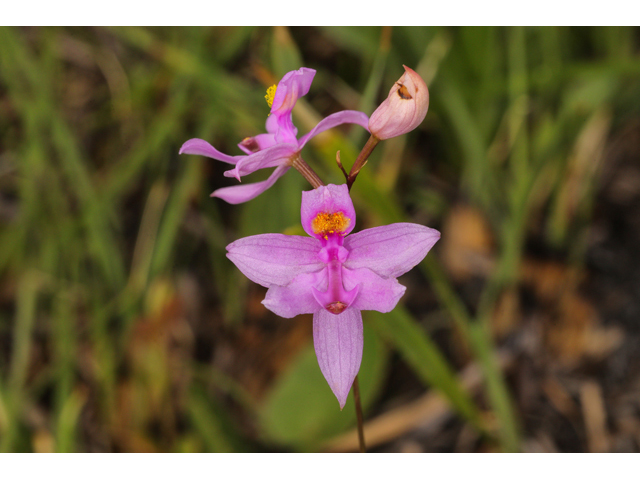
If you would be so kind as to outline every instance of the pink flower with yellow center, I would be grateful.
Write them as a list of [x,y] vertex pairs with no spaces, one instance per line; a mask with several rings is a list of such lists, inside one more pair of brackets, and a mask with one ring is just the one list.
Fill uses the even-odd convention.
[[346,110],[329,115],[318,123],[310,132],[298,139],[297,130],[292,121],[292,110],[299,98],[307,94],[309,90],[316,71],[306,67],[286,74],[278,84],[269,88],[266,98],[271,110],[266,122],[267,133],[244,139],[238,146],[247,155],[230,156],[219,151],[204,140],[195,138],[184,143],[179,153],[202,155],[236,166],[225,172],[224,176],[235,177],[239,182],[243,176],[264,168],[277,167],[266,181],[222,188],[213,192],[211,196],[221,198],[229,203],[236,204],[245,202],[254,198],[269,188],[283,175],[287,172],[302,149],[309,140],[320,133],[341,124],[350,123],[357,124],[368,130],[368,116],[362,112]]
[[401,223],[367,229],[349,236],[355,225],[355,211],[346,185],[328,185],[302,194],[301,217],[303,228],[311,237],[290,236],[279,234],[265,234],[240,239],[227,246],[228,258],[251,280],[268,288],[263,304],[277,315],[287,318],[309,313],[313,314],[313,329],[314,345],[320,368],[342,408],[361,363],[363,344],[363,330],[361,310],[391,311],[405,292],[405,288],[395,279],[410,270],[423,259],[440,237],[439,231],[421,225]]

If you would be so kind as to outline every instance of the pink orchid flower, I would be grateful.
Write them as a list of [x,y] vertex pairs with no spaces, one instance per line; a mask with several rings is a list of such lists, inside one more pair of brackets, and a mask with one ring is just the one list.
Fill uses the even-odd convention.
[[244,139],[238,146],[246,155],[231,156],[218,151],[205,140],[194,138],[184,143],[179,153],[202,155],[234,165],[236,167],[226,172],[225,176],[237,178],[240,182],[242,177],[263,168],[276,167],[268,179],[257,183],[222,188],[213,192],[210,196],[221,198],[231,204],[243,203],[254,198],[272,186],[291,167],[293,160],[311,138],[335,126],[346,123],[357,124],[368,130],[368,116],[362,112],[348,110],[335,113],[323,119],[307,134],[297,140],[297,130],[292,121],[292,110],[299,98],[307,94],[316,71],[307,67],[286,74],[275,88],[271,86],[266,97],[271,109],[266,122],[267,133]]
[[312,237],[290,236],[279,234],[263,234],[240,239],[227,246],[227,257],[251,280],[269,289],[262,304],[278,315],[289,319],[300,314],[312,313],[314,345],[320,368],[342,409],[361,363],[363,346],[363,328],[361,310],[391,311],[407,289],[398,283],[397,277],[407,272],[422,260],[440,237],[439,231],[420,225],[408,223],[399,223],[364,230],[349,236],[355,225],[355,211],[346,185],[328,185],[302,194],[301,215],[303,229]]

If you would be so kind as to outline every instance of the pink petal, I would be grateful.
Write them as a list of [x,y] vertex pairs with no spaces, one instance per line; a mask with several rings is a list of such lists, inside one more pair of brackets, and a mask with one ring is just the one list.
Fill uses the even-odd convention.
[[322,186],[313,190],[302,192],[301,215],[301,220],[303,228],[308,234],[317,238],[321,238],[321,235],[314,233],[312,226],[313,220],[321,213],[335,213],[340,212],[351,221],[341,234],[346,235],[354,229],[356,217],[352,201],[346,184],[338,185],[331,185]]
[[290,113],[288,116],[284,117],[279,120],[279,127],[275,135],[275,139],[276,143],[286,143],[295,144],[297,148],[298,141],[297,136],[298,130],[293,124]]
[[201,155],[231,164],[235,164],[245,156],[229,156],[217,150],[207,142],[201,139],[194,138],[189,140],[183,144],[178,154],[188,154]]
[[292,318],[300,314],[315,313],[323,308],[316,300],[312,292],[314,288],[326,288],[327,281],[326,268],[314,273],[305,273],[297,276],[286,286],[272,286],[268,291],[262,304],[277,315],[286,318]]
[[[275,136],[280,127],[280,123],[282,120],[282,118],[275,115],[270,114],[267,118],[265,123],[267,134]],[[289,122],[292,122],[290,114],[289,116]]]
[[268,179],[264,181],[255,183],[221,188],[215,191],[210,196],[220,198],[231,204],[237,204],[245,202],[258,196],[272,186],[277,180],[279,178],[285,174],[290,167],[285,165],[283,165],[275,169]]
[[[247,154],[250,155],[259,151],[267,148],[272,146],[276,144],[275,137],[273,134],[265,133],[267,134],[260,134],[253,137],[249,137],[245,138],[242,142],[238,144],[238,147]],[[254,147],[253,149],[248,148],[248,144]]]
[[321,271],[325,266],[318,258],[319,242],[312,238],[279,234],[265,234],[242,238],[232,243],[227,246],[227,257],[252,281],[266,287],[279,286],[285,286],[294,280],[299,274]]
[[[224,173],[225,176],[235,176],[238,178],[249,174],[263,168],[268,168],[282,165],[287,162],[289,157],[295,153],[297,149],[297,145],[291,144],[277,144],[247,156],[241,157],[237,163],[235,169]],[[238,175],[229,173],[235,171]]]
[[346,402],[348,394],[354,379],[359,370],[362,358],[363,344],[363,330],[362,317],[360,311],[354,308],[349,308],[339,315],[334,315],[323,309],[313,315],[313,333],[315,350],[320,368],[332,391],[337,398],[342,409]]
[[369,117],[363,112],[347,110],[332,114],[323,119],[309,132],[300,139],[298,143],[300,151],[308,141],[313,137],[325,131],[338,125],[349,123],[350,124],[357,124],[368,130]]
[[436,230],[421,225],[409,223],[397,223],[364,230],[349,236],[344,241],[344,246],[351,253],[343,266],[350,269],[368,268],[382,277],[397,277],[407,272],[422,260],[440,237],[440,233]]
[[342,274],[344,288],[348,290],[359,287],[359,293],[350,307],[360,310],[373,310],[385,313],[392,311],[407,288],[399,284],[395,278],[383,278],[366,268],[351,270],[343,267]]
[[297,130],[292,121],[291,113],[295,105],[300,98],[308,93],[316,71],[308,68],[301,68],[301,69],[289,72],[278,83],[270,114],[266,122],[266,129],[268,133],[275,134],[275,139],[277,143],[287,143],[296,142]]
[[281,116],[290,114],[298,99],[307,94],[309,90],[314,77],[317,72],[312,69],[303,67],[298,70],[289,72],[282,78],[278,84],[271,110],[271,115]]

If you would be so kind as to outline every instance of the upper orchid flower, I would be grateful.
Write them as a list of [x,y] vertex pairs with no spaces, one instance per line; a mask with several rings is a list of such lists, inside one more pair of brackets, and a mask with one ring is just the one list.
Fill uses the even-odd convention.
[[268,288],[263,304],[279,316],[290,318],[300,314],[313,313],[313,327],[314,345],[320,368],[342,408],[361,363],[363,344],[363,330],[361,310],[391,311],[406,290],[396,279],[420,262],[440,237],[440,233],[432,228],[410,223],[400,223],[368,229],[348,236],[355,226],[355,211],[346,185],[328,185],[302,194],[301,216],[303,229],[312,237],[289,236],[280,234],[265,234],[240,239],[227,246],[228,257],[249,279]]
[[240,181],[241,177],[263,168],[277,167],[267,180],[256,183],[222,188],[213,192],[211,196],[218,197],[230,203],[235,204],[251,200],[269,188],[291,167],[306,143],[314,136],[335,126],[346,123],[355,123],[367,129],[368,121],[367,115],[361,112],[349,110],[335,113],[323,119],[308,133],[297,140],[297,128],[293,125],[291,112],[298,99],[307,94],[316,72],[308,68],[301,69],[287,73],[277,85],[269,88],[266,98],[271,110],[266,122],[267,133],[246,138],[237,146],[248,155],[231,156],[220,152],[203,139],[192,139],[183,144],[179,153],[195,154],[202,155],[235,165],[235,168],[225,172],[225,176],[234,177]]

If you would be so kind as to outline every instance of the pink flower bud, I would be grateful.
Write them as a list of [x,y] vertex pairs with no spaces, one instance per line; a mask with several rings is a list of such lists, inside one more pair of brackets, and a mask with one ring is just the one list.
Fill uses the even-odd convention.
[[391,89],[387,98],[371,115],[368,126],[371,134],[379,139],[383,140],[404,134],[416,128],[425,118],[429,103],[429,92],[423,79],[412,69],[404,66],[405,72]]

